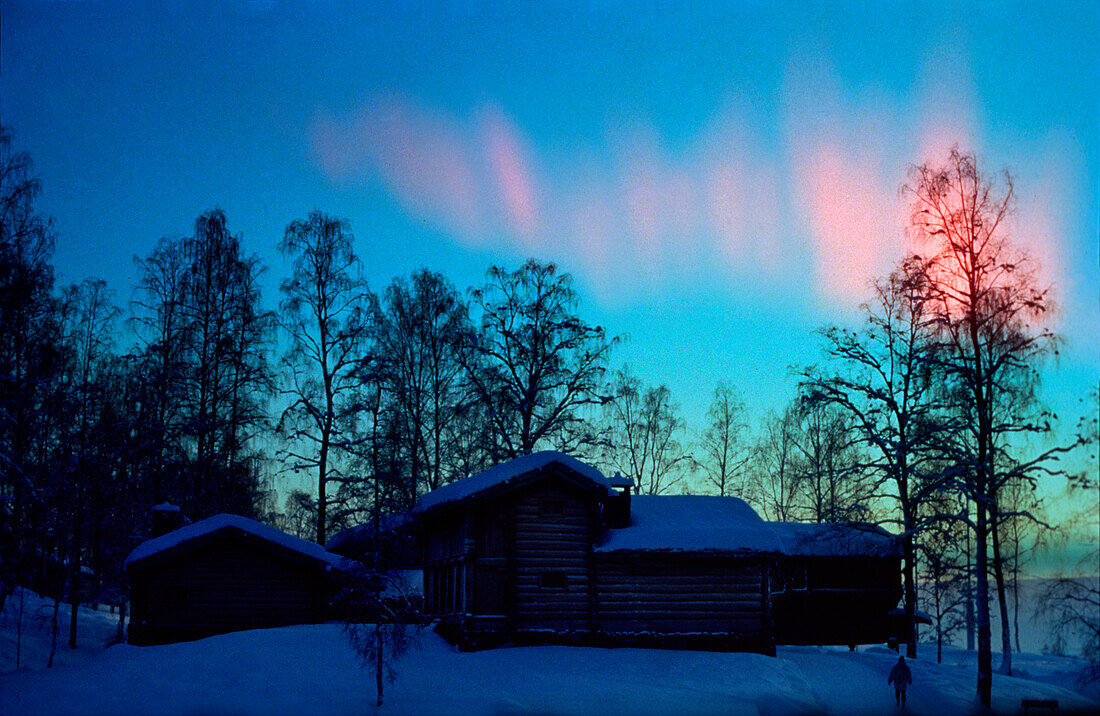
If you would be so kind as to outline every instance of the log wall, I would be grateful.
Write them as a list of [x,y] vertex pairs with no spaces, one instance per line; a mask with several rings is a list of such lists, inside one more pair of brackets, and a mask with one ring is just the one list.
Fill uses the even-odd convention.
[[591,627],[590,572],[589,558],[592,547],[592,529],[597,503],[586,493],[563,480],[550,478],[542,480],[516,492],[511,502],[515,517],[514,530],[515,628],[519,630],[547,629],[556,630],[587,630]]
[[598,605],[596,620],[600,630],[609,633],[649,632],[663,634],[724,633],[742,636],[762,635],[765,629],[765,613],[760,564],[734,558],[674,556],[652,554],[622,555],[596,553]]

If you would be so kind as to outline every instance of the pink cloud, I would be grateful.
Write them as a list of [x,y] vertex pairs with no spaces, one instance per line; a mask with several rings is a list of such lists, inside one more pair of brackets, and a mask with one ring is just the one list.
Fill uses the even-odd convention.
[[611,176],[618,179],[618,190],[625,218],[626,240],[636,253],[644,270],[655,275],[674,273],[684,261],[694,258],[694,238],[699,230],[703,196],[699,192],[700,172],[691,157],[675,155],[666,148],[653,127],[636,123],[631,131],[625,133],[614,142],[614,161],[618,171]]
[[539,224],[537,197],[531,166],[519,131],[514,122],[497,107],[492,107],[483,114],[483,129],[485,149],[493,178],[503,203],[505,218],[510,229],[523,239],[529,248],[533,248]]
[[781,190],[776,167],[761,157],[758,145],[742,119],[748,112],[725,108],[704,131],[699,150],[706,218],[717,242],[720,255],[728,265],[733,267],[752,266],[755,272],[777,273],[782,261],[779,235]]
[[775,266],[780,195],[776,171],[759,157],[738,112],[722,111],[704,130],[699,141],[672,152],[653,125],[638,121],[606,138],[605,148],[597,152],[577,144],[554,157],[554,172],[548,171],[514,119],[495,103],[472,110],[468,121],[400,95],[379,95],[341,117],[319,112],[310,130],[315,159],[326,178],[340,184],[379,181],[407,211],[432,221],[464,243],[479,247],[491,243],[550,258],[566,259],[604,286],[617,286],[624,292],[657,291],[693,272],[745,272],[758,276],[762,266]]
[[816,286],[823,298],[852,306],[867,298],[870,281],[885,272],[903,253],[902,235],[904,206],[898,195],[906,164],[896,156],[899,136],[889,98],[875,97],[875,89],[862,91],[863,101],[855,101],[840,89],[841,83],[827,63],[821,60],[791,65],[786,86],[787,139],[794,210],[808,234]]
[[981,151],[979,132],[977,91],[974,86],[973,75],[968,59],[961,49],[966,46],[964,38],[954,38],[931,48],[922,63],[916,90],[917,102],[914,112],[919,121],[911,162],[917,164],[929,163],[940,164],[945,162],[952,147],[957,145],[964,151]]
[[727,109],[717,115],[701,133],[699,141],[672,152],[653,125],[637,121],[607,137],[604,149],[596,151],[577,144],[554,157],[554,172],[548,171],[514,119],[495,103],[473,109],[468,121],[400,95],[379,95],[340,118],[319,112],[310,130],[315,159],[324,175],[337,184],[379,181],[409,213],[421,215],[470,245],[503,244],[524,253],[568,260],[600,286],[624,293],[655,292],[691,273],[738,272],[757,275],[776,266],[780,193],[776,170],[761,159],[740,113]]
[[815,243],[816,257],[816,274],[821,288],[830,296],[857,302],[863,298],[868,280],[875,274],[882,250],[876,228],[877,219],[875,206],[878,196],[874,178],[866,167],[852,160],[840,146],[828,142],[814,147],[797,175],[804,192],[805,211]]
[[1034,152],[1033,171],[1018,174],[1014,177],[1018,208],[1009,225],[1010,238],[1032,262],[1037,283],[1044,287],[1055,287],[1055,302],[1064,301],[1073,291],[1067,240],[1076,209],[1071,200],[1075,187],[1080,185],[1081,170],[1079,165],[1081,150],[1074,138],[1062,132],[1052,131],[1040,143]]
[[375,98],[341,121],[322,114],[313,124],[311,138],[322,171],[332,180],[345,183],[376,176],[381,178],[403,206],[412,211],[421,212],[469,237],[476,237],[484,228],[484,216],[478,200],[479,189],[475,168],[475,155],[462,125],[443,113],[435,112],[401,96],[385,95]]
[[[896,97],[877,87],[848,87],[822,58],[801,54],[790,63],[778,108],[782,149],[777,153],[758,133],[757,109],[744,104],[723,106],[687,140],[673,145],[651,122],[618,122],[604,137],[561,143],[550,151],[533,143],[513,116],[493,102],[457,114],[399,95],[378,95],[347,114],[318,113],[310,129],[317,165],[329,180],[342,184],[378,182],[409,212],[434,223],[462,243],[562,261],[604,293],[625,296],[658,291],[700,275],[803,284],[827,300],[850,307],[864,298],[869,280],[884,274],[904,253],[909,198],[898,194],[909,165],[935,160],[955,143],[970,149],[978,135],[974,95],[967,64],[959,56],[933,50],[910,92]],[[1051,276],[1061,277],[1063,199],[1075,182],[1061,160],[1076,151],[1056,142],[1043,157],[1044,172],[1022,205],[1017,231]]]

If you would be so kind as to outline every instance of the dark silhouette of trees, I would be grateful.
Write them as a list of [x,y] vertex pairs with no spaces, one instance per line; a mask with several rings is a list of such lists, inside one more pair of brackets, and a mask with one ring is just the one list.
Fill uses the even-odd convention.
[[611,388],[612,396],[605,407],[608,430],[603,458],[611,468],[634,480],[638,493],[652,495],[663,494],[684,481],[684,474],[679,470],[692,462],[692,457],[683,449],[677,437],[684,432],[684,422],[679,415],[679,406],[673,402],[669,389],[665,385],[646,387],[631,373],[628,366],[616,372]]
[[868,477],[854,424],[850,417],[834,407],[808,400],[806,394],[798,397],[797,421],[790,435],[796,450],[796,487],[800,494],[805,520],[816,522],[866,521],[870,514],[869,502],[873,494],[873,487]]
[[[922,555],[916,569],[925,607],[931,618],[936,645],[937,663],[942,663],[943,646],[950,643],[953,635],[965,627],[965,605],[970,599],[967,569],[969,556],[965,552],[961,531],[968,529],[959,522],[939,520],[931,523],[921,535],[921,540],[915,545]],[[949,504],[938,504],[937,509],[950,509]]]
[[71,411],[67,438],[68,466],[58,492],[61,522],[67,543],[68,589],[70,607],[69,649],[76,649],[78,605],[81,601],[82,568],[86,556],[97,553],[107,515],[106,490],[113,476],[113,463],[101,451],[110,418],[105,420],[110,400],[105,391],[107,386],[106,375],[110,367],[115,322],[120,314],[104,281],[88,279],[81,284],[66,288],[62,300],[62,338],[69,359],[65,379],[70,397]]
[[215,208],[196,219],[194,235],[184,243],[187,262],[183,308],[187,341],[184,354],[186,363],[184,436],[195,446],[189,497],[196,517],[224,511],[253,515],[258,489],[257,472],[259,456],[248,449],[249,443],[266,425],[265,401],[275,388],[268,360],[274,326],[272,314],[259,307],[259,259],[241,256],[240,237],[229,232],[224,212]]
[[256,258],[241,255],[241,237],[228,231],[225,214],[216,208],[197,218],[192,236],[162,240],[148,259],[138,262],[143,271],[134,305],[141,344],[136,360],[151,371],[153,407],[143,418],[161,432],[148,447],[156,474],[151,480],[153,498],[174,500],[194,519],[225,511],[246,515],[255,514],[260,491],[260,458],[252,444],[267,428],[266,402],[273,390],[273,376],[268,361],[274,327],[272,314],[261,307],[259,284],[261,268]]
[[797,450],[794,444],[794,434],[798,426],[798,402],[793,400],[781,413],[768,415],[763,422],[763,427],[754,447],[752,465],[748,473],[749,484],[746,495],[747,499],[758,507],[766,519],[776,521],[794,521],[798,513],[798,481],[800,476]]
[[[1062,642],[1076,637],[1082,646],[1082,656],[1090,661],[1090,667],[1084,676],[1090,682],[1100,680],[1100,580],[1095,576],[1096,565],[1100,563],[1100,548],[1093,540],[1092,545],[1076,566],[1077,574],[1062,574],[1048,582],[1042,591],[1040,612],[1050,620],[1055,639]],[[1080,526],[1090,534],[1095,536],[1100,519],[1095,506],[1100,503],[1100,392],[1100,388],[1093,388],[1084,401],[1086,413],[1077,424],[1078,440],[1077,450],[1084,466],[1083,470],[1069,474],[1069,493],[1077,497],[1084,509],[1065,520],[1064,527]]]
[[868,521],[874,492],[866,468],[866,461],[859,449],[858,438],[853,421],[836,407],[810,399],[809,395],[800,392],[786,407],[782,413],[766,419],[753,451],[752,466],[746,473],[748,481],[744,495],[770,520],[823,522]]
[[[923,165],[912,169],[905,191],[912,199],[910,231],[927,249],[928,307],[944,353],[941,363],[961,399],[959,410],[966,421],[965,468],[959,486],[974,504],[974,518],[978,653],[977,689],[982,706],[990,705],[992,677],[988,579],[991,532],[999,522],[999,493],[1009,474],[998,472],[997,464],[1017,464],[1010,472],[1023,477],[1043,469],[1050,452],[1024,463],[998,459],[1008,450],[1007,438],[1012,434],[1046,432],[1046,425],[997,412],[1006,395],[1034,378],[1036,363],[1052,348],[1054,337],[1042,320],[1051,309],[1050,291],[1038,285],[1027,258],[1008,241],[1005,223],[1015,200],[1010,176],[1004,175],[1004,188],[999,188],[982,172],[975,157],[953,149],[945,166]],[[1005,668],[1010,668],[1011,643],[1005,648]]]
[[51,476],[51,429],[58,423],[58,373],[60,366],[56,301],[52,294],[54,277],[51,262],[53,239],[50,220],[36,210],[35,201],[40,189],[29,154],[13,150],[11,132],[0,126],[0,609],[18,581],[27,577],[20,565],[47,540],[46,526],[52,518],[47,493]]
[[283,512],[279,527],[288,533],[307,540],[316,538],[317,511],[317,504],[312,493],[298,489],[294,489],[287,495]]
[[471,333],[465,306],[458,293],[442,274],[421,270],[413,273],[410,280],[395,278],[383,294],[376,324],[377,351],[384,359],[381,374],[399,426],[402,459],[407,470],[404,499],[410,507],[421,491],[429,491],[468,474],[456,460],[462,432],[469,426],[468,418],[477,415],[462,408],[470,400],[460,357],[463,339]]
[[868,455],[867,468],[875,476],[876,488],[884,482],[896,500],[904,557],[904,586],[907,633],[907,657],[916,658],[916,634],[914,618],[917,593],[916,581],[917,535],[929,520],[920,519],[922,505],[942,487],[943,480],[937,460],[942,453],[945,434],[952,424],[945,415],[943,401],[937,390],[942,375],[938,370],[926,267],[921,259],[914,257],[903,262],[887,279],[875,282],[872,302],[863,306],[864,321],[859,331],[830,327],[822,331],[827,366],[803,371],[803,387],[812,403],[834,406],[852,419]]
[[556,265],[530,260],[514,272],[495,266],[488,271],[488,284],[470,292],[481,331],[470,335],[462,354],[473,393],[486,410],[491,429],[489,452],[493,462],[533,452],[539,444],[550,443],[556,448],[571,451],[594,444],[596,437],[584,424],[579,411],[586,406],[601,404],[606,399],[600,392],[607,357],[619,338],[608,338],[602,327],[592,326],[577,316],[577,298],[570,275],[558,272]]
[[744,408],[733,386],[721,382],[716,388],[706,416],[707,424],[699,440],[700,459],[699,464],[707,481],[722,496],[729,494],[743,497],[744,487],[743,472],[751,457],[749,447],[743,437],[747,427],[744,421]]
[[152,504],[164,503],[169,494],[168,484],[177,481],[186,462],[186,451],[182,440],[184,385],[186,374],[185,354],[187,325],[184,312],[184,293],[186,286],[186,259],[182,239],[161,238],[148,258],[134,258],[140,274],[131,309],[132,322],[135,326],[139,348],[136,357],[147,380],[148,391],[143,394],[140,404],[149,406],[144,414],[141,434],[147,437],[149,444],[144,447],[149,460],[147,471]]
[[373,298],[362,275],[360,262],[353,249],[354,240],[347,222],[315,211],[304,220],[293,221],[287,228],[279,250],[292,261],[291,275],[281,283],[283,327],[292,342],[283,362],[289,384],[284,392],[293,399],[279,420],[279,429],[292,445],[286,451],[294,470],[315,470],[317,490],[315,537],[319,545],[326,543],[330,502],[329,482],[341,484],[349,479],[347,459],[349,446],[355,439],[356,418],[362,411],[359,367],[371,340]]

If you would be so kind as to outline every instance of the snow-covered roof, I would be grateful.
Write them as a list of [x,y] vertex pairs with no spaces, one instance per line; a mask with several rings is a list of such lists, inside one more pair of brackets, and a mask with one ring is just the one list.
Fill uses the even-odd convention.
[[290,535],[275,528],[241,516],[229,514],[219,514],[172,531],[158,537],[146,541],[137,546],[125,560],[124,567],[128,567],[138,562],[188,542],[219,531],[233,529],[249,534],[333,567],[338,567],[344,558],[329,552],[319,545]]
[[[325,545],[326,550],[335,551],[364,542],[374,541],[374,519],[367,522],[340,531],[328,540]],[[382,537],[392,536],[408,524],[411,520],[410,514],[406,512],[380,516],[379,525],[379,532]]]
[[659,552],[715,552],[726,553],[749,552],[783,553],[783,545],[777,536],[746,502],[734,497],[698,496],[636,496],[631,499],[631,522],[628,527],[608,530],[596,550],[602,552],[636,551]]
[[607,530],[596,552],[703,552],[726,553],[755,552],[782,554],[792,556],[898,556],[898,546],[890,534],[881,528],[871,525],[768,522],[762,520],[748,504],[736,497],[696,496],[635,496],[631,502],[631,521],[628,527]]
[[784,544],[786,554],[793,556],[900,556],[900,549],[893,537],[881,527],[864,524],[816,523],[775,522],[769,523]]
[[590,481],[593,485],[606,491],[610,489],[608,479],[597,469],[563,453],[552,451],[543,451],[514,459],[467,478],[461,479],[432,491],[421,497],[414,509],[413,513],[422,513],[443,505],[463,500],[485,491],[519,481],[524,476],[555,463]]

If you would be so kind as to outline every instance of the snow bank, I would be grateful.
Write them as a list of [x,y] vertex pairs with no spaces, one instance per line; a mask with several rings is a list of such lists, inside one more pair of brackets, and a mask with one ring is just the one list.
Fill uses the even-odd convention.
[[128,568],[141,561],[190,541],[224,530],[237,530],[267,541],[333,567],[339,567],[344,558],[329,552],[319,545],[290,535],[275,528],[241,516],[229,514],[218,514],[141,543],[129,554],[124,563],[124,567]]
[[[0,676],[0,714],[180,714],[203,713],[268,714],[492,714],[496,713],[613,714],[873,714],[894,712],[894,695],[885,680],[898,655],[880,647],[855,653],[811,647],[779,648],[778,659],[757,654],[551,646],[499,649],[461,654],[432,632],[420,633],[418,646],[396,662],[397,681],[386,686],[386,702],[378,712],[374,707],[373,675],[359,663],[336,623],[238,632],[192,642],[148,647],[114,646],[85,663],[43,671]],[[933,663],[926,657],[909,661],[914,677],[906,713],[918,716],[975,712],[974,669]],[[994,675],[994,712],[1018,714],[1022,698],[1058,698],[1062,712],[1095,710],[1100,704],[1053,685]]]
[[717,552],[732,553],[749,551],[781,554],[783,545],[778,537],[747,503],[735,497],[685,496],[636,496],[631,499],[631,525],[622,529],[608,529],[595,551],[604,552],[633,551],[664,552]]
[[552,451],[543,451],[508,461],[478,474],[454,482],[432,491],[421,497],[413,511],[415,515],[451,503],[465,499],[487,490],[515,482],[530,473],[556,463],[585,478],[605,490],[612,489],[608,479],[597,469],[563,453]]

